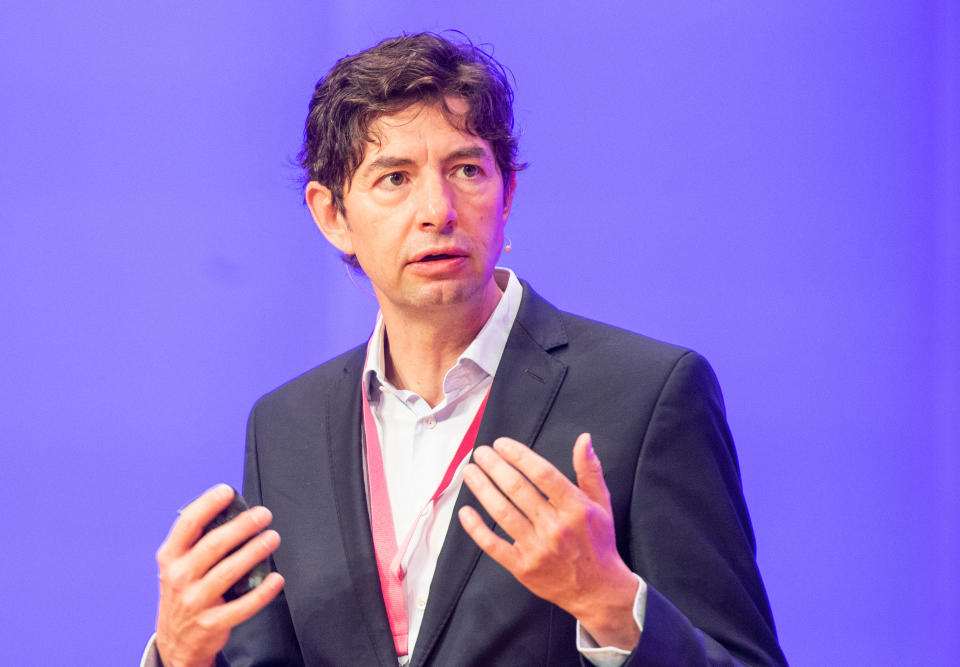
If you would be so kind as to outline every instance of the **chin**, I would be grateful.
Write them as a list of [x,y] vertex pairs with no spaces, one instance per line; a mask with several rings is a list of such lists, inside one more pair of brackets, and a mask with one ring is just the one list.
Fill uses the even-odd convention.
[[445,280],[424,286],[413,299],[413,305],[427,307],[451,306],[465,304],[475,300],[479,303],[485,286],[476,281],[458,280]]

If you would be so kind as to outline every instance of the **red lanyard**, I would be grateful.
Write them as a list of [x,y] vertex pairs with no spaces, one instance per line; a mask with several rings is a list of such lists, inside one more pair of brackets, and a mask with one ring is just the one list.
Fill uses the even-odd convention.
[[[376,426],[367,396],[366,388],[361,385],[363,408],[364,430],[374,546],[381,589],[398,657],[408,654],[408,623],[402,585],[404,573],[401,563],[417,526],[416,522],[406,534],[402,544],[398,547],[383,463],[382,451]],[[460,465],[473,449],[489,394],[489,388],[463,439],[438,486],[418,516],[423,516],[423,510],[434,505],[439,498],[447,489]]]

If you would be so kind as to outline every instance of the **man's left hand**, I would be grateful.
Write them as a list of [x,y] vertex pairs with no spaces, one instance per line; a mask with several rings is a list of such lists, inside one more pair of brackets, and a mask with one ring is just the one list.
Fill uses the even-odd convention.
[[505,568],[532,592],[571,613],[599,645],[631,650],[638,644],[640,634],[632,613],[639,582],[617,553],[609,491],[604,482],[600,462],[593,450],[590,434],[579,435],[573,449],[573,462],[578,484],[571,482],[549,462],[519,442],[505,437],[496,440],[492,448],[485,446],[475,449],[473,462],[464,469],[464,481],[490,515],[513,540],[512,544],[494,534],[472,507],[461,507],[459,518],[465,530],[483,551]]

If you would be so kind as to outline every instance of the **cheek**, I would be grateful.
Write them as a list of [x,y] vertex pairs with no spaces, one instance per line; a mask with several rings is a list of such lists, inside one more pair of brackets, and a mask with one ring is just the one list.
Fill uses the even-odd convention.
[[381,270],[395,263],[402,254],[403,246],[402,228],[392,220],[383,219],[377,220],[368,219],[362,227],[356,226],[352,235],[356,256],[368,264],[373,272],[382,272]]
[[492,245],[496,246],[501,244],[503,238],[506,219],[504,209],[502,204],[493,206],[488,212],[487,218],[490,228],[487,235]]

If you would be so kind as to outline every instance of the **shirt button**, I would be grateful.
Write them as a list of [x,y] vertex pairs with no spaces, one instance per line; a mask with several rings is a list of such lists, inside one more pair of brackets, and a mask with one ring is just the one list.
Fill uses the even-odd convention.
[[433,415],[429,415],[423,419],[425,427],[429,429],[433,429],[436,425],[436,419]]
[[427,602],[426,598],[424,597],[419,597],[416,601],[416,606],[418,610],[424,610],[426,606]]

